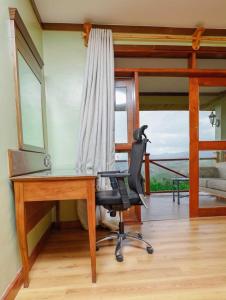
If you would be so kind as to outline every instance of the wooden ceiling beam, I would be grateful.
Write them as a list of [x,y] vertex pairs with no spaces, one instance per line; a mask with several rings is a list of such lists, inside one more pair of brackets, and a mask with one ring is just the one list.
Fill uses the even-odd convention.
[[[188,58],[192,55],[193,49],[189,46],[180,46],[158,45],[125,45],[116,44],[114,47],[114,53],[115,57],[135,57],[150,58],[148,57],[157,58]],[[203,46],[198,50],[196,52],[196,58],[203,58],[207,59],[209,58],[222,59],[226,58],[226,47],[211,47]]]
[[141,101],[140,106],[140,111],[184,111],[189,110],[189,105],[185,103],[175,104],[143,104]]
[[[187,92],[169,92],[165,91],[167,92],[140,92],[139,95],[143,97],[169,97],[167,96],[174,97],[185,97],[189,96],[189,93]],[[211,96],[216,97],[222,95],[222,96],[226,94],[226,91],[222,91],[218,92],[202,92],[201,91],[200,96]]]
[[[136,26],[118,25],[96,24],[92,24],[93,28],[98,28],[111,29],[113,33],[114,32],[119,33],[134,33],[147,34],[180,35],[193,35],[193,34],[196,29],[197,28],[189,28],[171,27],[167,27],[145,26]],[[77,23],[52,23],[44,22],[42,23],[44,31],[45,30],[49,30],[74,31],[83,31],[83,24]],[[206,29],[205,32],[205,36],[226,36],[226,29]]]
[[142,57],[146,58],[150,57],[154,57],[158,58],[159,57],[166,58],[170,57],[171,58],[188,58],[192,51],[191,47],[187,46],[177,46],[155,45],[123,45],[118,44],[114,45],[114,53],[115,57]]
[[83,31],[83,28],[84,24],[80,24],[66,23],[47,23],[43,22],[42,25],[43,30],[54,31]]
[[183,68],[115,68],[115,75],[118,77],[133,77],[135,72],[138,72],[139,75],[145,77],[145,76],[152,77],[204,77],[209,78],[213,77],[226,79],[226,70],[220,69],[195,69],[187,68],[189,69]]
[[198,50],[200,47],[201,38],[204,32],[205,32],[205,28],[201,27],[198,27],[195,31],[192,36],[192,49],[194,50]]

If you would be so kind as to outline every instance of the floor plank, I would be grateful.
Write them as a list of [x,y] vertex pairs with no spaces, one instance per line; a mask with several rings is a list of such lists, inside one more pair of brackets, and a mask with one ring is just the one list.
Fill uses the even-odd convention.
[[[153,255],[147,254],[145,250],[141,249],[137,243],[133,243],[133,247],[126,244],[124,248],[124,263],[116,262],[113,255],[114,247],[112,243],[108,243],[97,252],[97,283],[92,285],[90,275],[90,264],[88,248],[88,232],[76,230],[63,230],[59,232],[53,232],[46,245],[33,267],[30,274],[31,280],[29,289],[22,288],[17,296],[17,300],[77,299],[82,300],[123,299],[174,300],[180,299],[187,300],[226,300],[226,217],[210,218],[145,222],[142,226],[130,226],[130,230],[140,230],[152,244],[155,250]],[[106,233],[102,231],[97,234],[101,236]]]

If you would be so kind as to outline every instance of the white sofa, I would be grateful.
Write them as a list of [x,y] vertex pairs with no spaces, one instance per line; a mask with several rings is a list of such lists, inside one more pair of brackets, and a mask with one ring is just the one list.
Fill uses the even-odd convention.
[[221,162],[223,163],[217,163],[215,167],[200,167],[199,176],[199,181],[200,191],[206,192],[214,195],[220,197],[226,198],[226,162]]

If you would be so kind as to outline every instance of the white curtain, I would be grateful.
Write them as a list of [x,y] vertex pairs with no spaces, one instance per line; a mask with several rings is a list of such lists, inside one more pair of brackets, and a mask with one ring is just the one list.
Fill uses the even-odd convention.
[[[80,135],[76,168],[87,171],[92,170],[95,172],[109,170],[113,170],[115,161],[114,158],[114,57],[112,35],[111,30],[99,29],[92,29],[90,33],[88,46],[86,66],[83,88],[80,127]],[[102,224],[111,228],[116,228],[116,220],[109,217],[105,209],[99,207],[97,210],[97,224]],[[79,201],[77,207],[78,216],[84,228],[87,228],[87,222],[86,201]],[[97,182],[97,190],[102,190],[109,189],[109,180],[101,178]]]

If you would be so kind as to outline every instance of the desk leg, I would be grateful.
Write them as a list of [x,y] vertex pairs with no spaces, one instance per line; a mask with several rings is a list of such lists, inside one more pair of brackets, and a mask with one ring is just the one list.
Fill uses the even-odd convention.
[[27,240],[26,223],[25,204],[23,198],[23,184],[21,183],[15,183],[15,197],[16,215],[17,231],[22,262],[23,272],[24,282],[24,286],[25,288],[29,286],[29,262],[28,251]]
[[88,221],[89,235],[90,253],[91,261],[92,281],[94,284],[96,281],[96,214],[95,195],[95,180],[88,182],[87,193],[88,194],[87,201],[87,209]]

